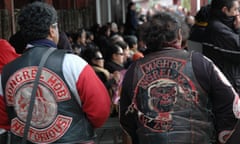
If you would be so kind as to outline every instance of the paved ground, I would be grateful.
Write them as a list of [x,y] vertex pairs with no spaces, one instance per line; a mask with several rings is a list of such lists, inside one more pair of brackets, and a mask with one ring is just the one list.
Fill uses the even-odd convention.
[[122,129],[121,129],[119,121],[117,117],[115,118],[109,118],[107,122],[106,122],[104,126],[96,130],[97,136],[96,144],[123,144],[122,141]]

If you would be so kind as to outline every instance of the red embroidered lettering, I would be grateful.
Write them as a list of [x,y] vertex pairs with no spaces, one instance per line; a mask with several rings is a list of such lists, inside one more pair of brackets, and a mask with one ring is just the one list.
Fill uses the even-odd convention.
[[62,87],[61,83],[57,83],[52,87],[54,87],[54,91],[55,89],[56,91],[62,88]]
[[8,87],[13,88],[17,85],[17,82],[15,80],[11,80],[8,84]]
[[26,79],[30,79],[31,78],[28,71],[23,71],[23,78]]
[[[56,137],[56,131],[53,130],[55,129],[51,129],[50,131],[49,129],[48,135],[49,133],[50,137]],[[60,131],[59,130],[59,132],[60,132]]]
[[31,72],[31,76],[34,80],[37,72],[37,69],[32,69]]
[[22,75],[21,74],[17,74],[15,77],[16,82],[21,82],[22,80]]
[[13,95],[14,91],[13,93],[13,88],[7,88],[9,89],[5,89],[7,90],[6,95],[6,100],[8,105],[13,105],[14,103]]
[[19,131],[21,129],[21,125],[20,125],[16,122],[14,123],[12,123],[11,128],[12,129],[15,131]]
[[24,126],[22,122],[21,122],[16,118],[12,120],[11,127],[11,131],[17,135],[20,136],[22,136],[24,132]]
[[57,95],[60,97],[66,96],[66,90],[64,88],[63,90],[57,91]]
[[47,83],[51,85],[51,86],[56,85],[54,84],[58,81],[57,80],[54,76],[52,76],[48,79]]
[[[57,115],[57,102],[61,101],[65,101],[72,98],[68,89],[68,88],[62,79],[55,73],[43,67],[39,83],[41,84],[37,90],[37,95],[36,102],[30,129],[29,128],[28,138],[31,142],[36,143],[50,143],[55,141],[63,136],[70,126],[73,118],[60,115]],[[17,117],[14,119],[12,119],[11,126],[11,131],[15,134],[19,136],[23,136],[24,127],[24,123],[21,121],[25,121],[26,119],[28,103],[30,98],[29,92],[32,88],[32,84],[36,77],[37,67],[33,66],[34,67],[28,67],[21,69],[13,74],[9,79],[6,85],[5,91],[7,103],[9,105],[13,105],[16,109]],[[48,103],[45,102],[48,101]]]

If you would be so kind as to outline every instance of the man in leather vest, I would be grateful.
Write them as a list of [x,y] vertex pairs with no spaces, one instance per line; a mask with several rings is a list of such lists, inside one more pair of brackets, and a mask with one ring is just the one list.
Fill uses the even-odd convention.
[[[162,12],[154,15],[150,20],[142,25],[140,29],[140,36],[143,37],[147,46],[145,57],[133,63],[128,70],[123,81],[120,103],[120,122],[125,131],[130,135],[133,144],[222,144],[226,144],[232,137],[235,132],[235,128],[240,117],[240,104],[239,97],[229,82],[217,67],[208,59],[198,52],[188,52],[180,48],[182,39],[181,28],[181,23],[176,15]],[[239,135],[235,139],[235,144],[240,143]]]
[[[5,66],[3,70],[1,79],[2,85],[0,92],[3,92],[5,102],[7,106],[5,113],[8,113],[8,120],[2,121],[0,129],[10,125],[10,143],[15,144],[23,143],[23,135],[27,134],[27,144],[36,143],[64,143],[93,144],[95,136],[94,129],[102,126],[109,116],[110,110],[110,99],[108,93],[103,84],[98,78],[90,65],[78,56],[67,52],[63,50],[56,50],[51,53],[43,66],[36,90],[32,115],[30,121],[30,126],[26,134],[25,131],[30,104],[31,94],[34,88],[34,82],[39,65],[46,52],[50,49],[57,49],[58,38],[59,36],[56,10],[51,6],[45,3],[39,2],[35,2],[26,6],[19,14],[18,21],[22,34],[27,42],[27,47],[23,55]],[[0,110],[4,110],[1,104]]]

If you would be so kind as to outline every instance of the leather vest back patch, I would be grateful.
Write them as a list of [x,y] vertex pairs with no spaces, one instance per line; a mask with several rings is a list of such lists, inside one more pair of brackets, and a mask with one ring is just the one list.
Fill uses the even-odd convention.
[[[57,74],[53,72],[46,68],[43,68],[40,80],[38,85],[35,103],[33,112],[33,116],[31,122],[30,134],[28,137],[29,140],[36,143],[43,142],[51,142],[56,141],[59,137],[63,136],[70,126],[72,121],[71,117],[60,115],[57,112],[57,103],[62,101],[66,101],[71,99],[70,92],[65,84]],[[12,132],[19,136],[23,136],[23,130],[25,125],[31,93],[33,86],[33,82],[35,79],[37,68],[36,66],[29,66],[21,69],[16,72],[10,77],[8,82],[6,85],[6,101],[8,106],[13,106],[15,109],[17,117],[12,120],[11,127]]]
[[192,68],[191,53],[187,53],[183,51],[175,50],[171,50],[166,50],[147,55],[144,59],[136,62],[136,66],[134,70],[134,76],[133,80],[135,85],[133,86],[134,90],[134,94],[132,104],[129,108],[130,112],[132,109],[136,112],[138,120],[138,128],[137,132],[140,139],[144,144],[156,143],[161,142],[166,144],[169,143],[173,144],[178,143],[186,143],[188,140],[198,144],[201,140],[204,144],[212,140],[213,135],[213,125],[212,114],[210,111],[209,100],[208,96],[197,81]]

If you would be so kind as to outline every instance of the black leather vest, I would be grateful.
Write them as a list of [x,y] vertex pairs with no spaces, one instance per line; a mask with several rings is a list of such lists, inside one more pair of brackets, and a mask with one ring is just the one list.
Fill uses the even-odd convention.
[[137,61],[135,71],[134,81],[138,81],[135,87],[135,94],[133,100],[133,108],[135,109],[138,116],[138,127],[137,132],[140,144],[207,144],[214,143],[215,135],[213,121],[213,115],[211,111],[211,103],[207,93],[203,91],[196,79],[192,68],[191,53],[170,48],[166,48],[165,50],[146,55],[144,59]]
[[[28,143],[78,143],[92,140],[94,136],[94,131],[91,125],[88,121],[79,103],[77,102],[64,78],[62,71],[62,66],[64,55],[67,52],[61,50],[57,50],[51,54],[46,63],[42,71],[38,87],[37,92],[31,125],[28,135]],[[28,108],[28,104],[30,97],[32,88],[38,65],[43,54],[49,48],[39,47],[31,48],[15,61],[5,67],[2,74],[2,78],[4,93],[7,105],[7,109],[11,123],[11,143],[16,144],[21,143]]]

